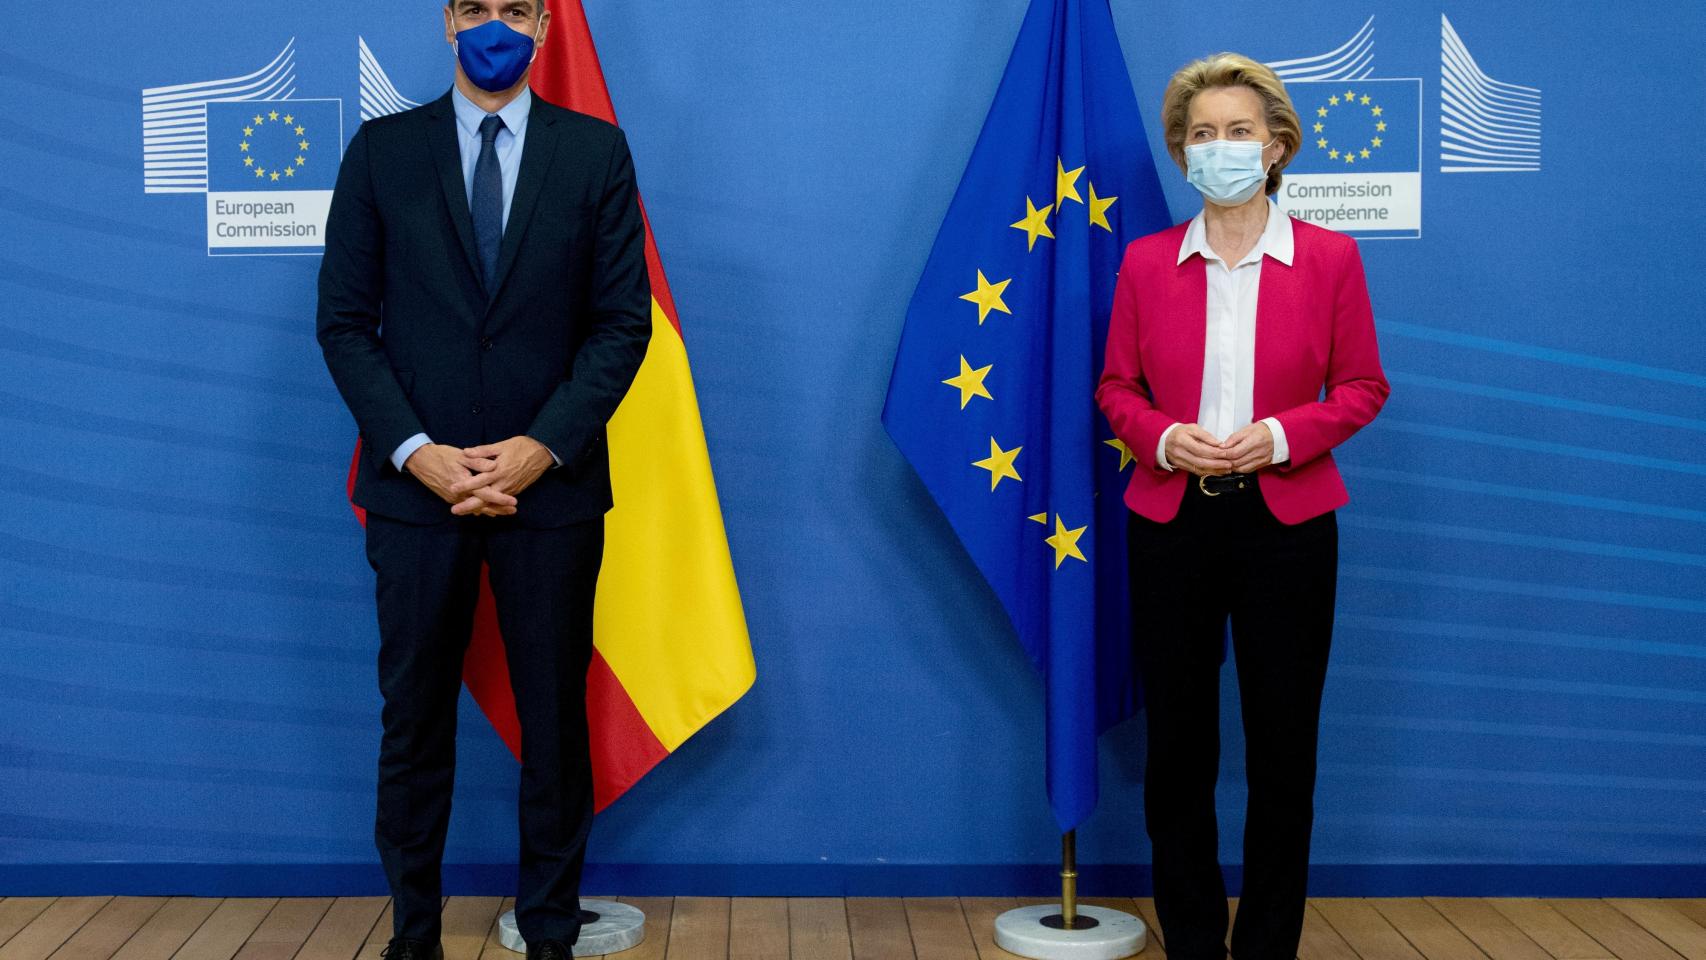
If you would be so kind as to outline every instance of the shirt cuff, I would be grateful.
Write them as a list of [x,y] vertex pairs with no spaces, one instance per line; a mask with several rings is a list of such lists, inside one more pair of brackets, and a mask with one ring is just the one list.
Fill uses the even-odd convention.
[[1156,463],[1161,469],[1171,472],[1175,469],[1169,462],[1165,453],[1168,438],[1170,434],[1183,424],[1176,422],[1164,430],[1158,442],[1156,450]]
[[546,449],[547,453],[553,458],[553,465],[546,469],[555,469],[560,467],[564,464],[559,456],[546,444],[531,434],[525,434],[530,439],[532,439]]
[[1271,432],[1273,441],[1273,453],[1271,459],[1272,463],[1277,464],[1283,463],[1289,460],[1289,449],[1284,428],[1276,418],[1268,417],[1260,421],[1268,426]]
[[422,446],[428,445],[432,442],[426,433],[417,433],[406,440],[398,446],[391,456],[391,461],[396,470],[402,473],[405,464],[409,457]]

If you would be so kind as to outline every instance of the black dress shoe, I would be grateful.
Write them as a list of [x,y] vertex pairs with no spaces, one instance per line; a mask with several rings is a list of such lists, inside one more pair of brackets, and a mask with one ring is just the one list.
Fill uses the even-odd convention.
[[441,943],[397,937],[390,939],[388,946],[381,953],[382,960],[443,960],[443,952]]
[[527,960],[572,960],[573,954],[571,948],[561,940],[555,939],[545,939],[536,944],[531,943],[527,945]]

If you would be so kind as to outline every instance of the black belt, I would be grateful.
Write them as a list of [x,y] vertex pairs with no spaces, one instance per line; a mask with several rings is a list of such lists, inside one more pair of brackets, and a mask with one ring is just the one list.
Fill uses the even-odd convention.
[[1228,493],[1246,492],[1256,489],[1256,479],[1255,474],[1232,473],[1224,475],[1198,475],[1196,485],[1203,494],[1212,497]]

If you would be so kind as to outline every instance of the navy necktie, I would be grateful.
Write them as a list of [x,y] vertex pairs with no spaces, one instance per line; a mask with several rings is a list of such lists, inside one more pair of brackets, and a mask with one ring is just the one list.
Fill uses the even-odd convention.
[[503,178],[495,147],[496,135],[505,127],[502,118],[496,115],[488,115],[481,122],[479,129],[482,142],[474,172],[471,209],[476,246],[482,268],[482,279],[488,295],[492,294],[503,231]]

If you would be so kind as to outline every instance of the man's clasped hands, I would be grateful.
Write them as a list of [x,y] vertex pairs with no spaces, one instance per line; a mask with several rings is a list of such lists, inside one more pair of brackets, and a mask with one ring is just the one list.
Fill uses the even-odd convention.
[[409,456],[403,467],[451,506],[451,512],[458,516],[507,516],[517,513],[517,496],[556,463],[549,449],[536,439],[522,435],[495,443],[465,448],[432,443],[421,446]]

